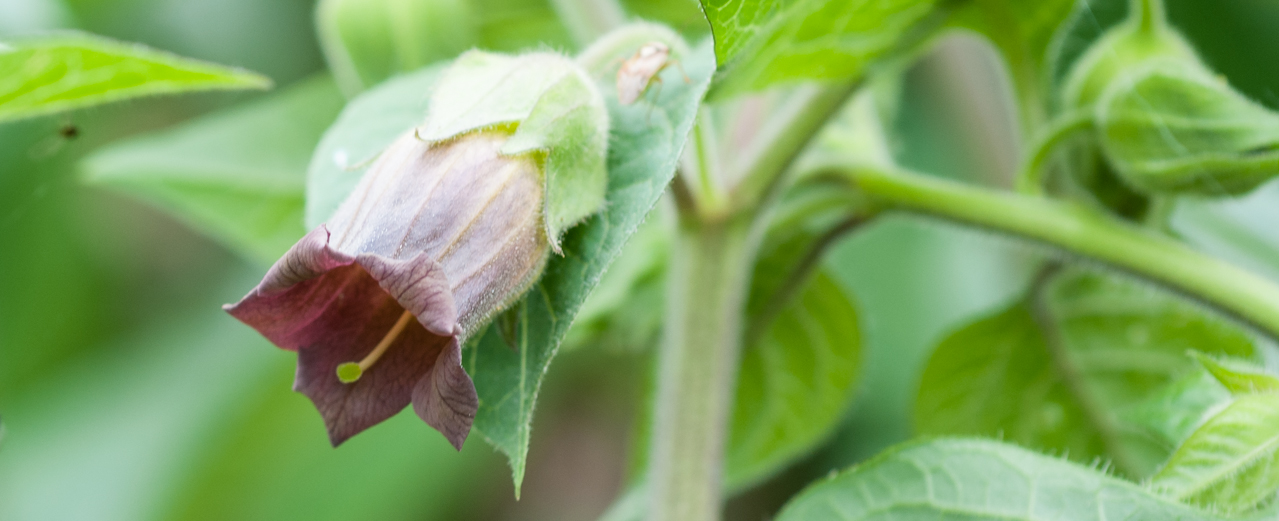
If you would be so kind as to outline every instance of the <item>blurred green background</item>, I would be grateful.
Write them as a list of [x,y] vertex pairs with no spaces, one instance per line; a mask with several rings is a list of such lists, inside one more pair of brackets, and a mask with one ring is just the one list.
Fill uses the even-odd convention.
[[[278,350],[218,309],[253,285],[266,267],[263,260],[242,258],[147,203],[78,181],[77,163],[86,153],[113,141],[167,127],[265,94],[225,93],[147,99],[0,126],[0,411],[6,429],[0,447],[0,520],[39,520],[354,519],[413,520],[458,519],[591,520],[604,511],[623,485],[634,420],[649,365],[644,355],[589,348],[563,354],[553,366],[539,406],[522,500],[515,502],[505,460],[479,439],[472,439],[460,454],[408,412],[332,450],[318,416],[304,397],[290,391],[294,355]],[[890,217],[859,231],[837,245],[826,262],[858,298],[868,343],[858,402],[841,429],[822,449],[782,474],[732,499],[728,510],[732,519],[764,519],[805,483],[911,436],[910,407],[920,369],[932,345],[949,329],[1018,295],[1042,252],[1001,237],[904,217]],[[0,38],[58,28],[75,28],[264,73],[282,89],[322,73],[325,65],[314,35],[313,2],[302,0],[0,0]],[[972,37],[949,38],[907,74],[893,139],[900,162],[912,168],[989,185],[1006,185],[1017,160],[1015,117],[1004,109],[1002,77],[988,48]],[[1208,62],[1249,95],[1275,108],[1279,100],[1279,4],[1258,0],[1175,0],[1169,6],[1172,19],[1198,46]],[[1176,228],[1198,246],[1279,280],[1279,186],[1272,184],[1246,198],[1226,203],[1184,202],[1179,209]],[[693,1],[631,2],[634,14],[662,19],[698,38],[704,34]],[[485,16],[555,25],[547,7],[519,11],[539,2],[484,0]],[[565,39],[519,42],[571,51]],[[57,130],[70,122],[81,129],[78,139],[63,139]]]

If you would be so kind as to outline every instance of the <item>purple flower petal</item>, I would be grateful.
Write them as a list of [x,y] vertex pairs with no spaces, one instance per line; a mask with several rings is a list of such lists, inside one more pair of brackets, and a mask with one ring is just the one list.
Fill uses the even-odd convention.
[[413,391],[412,401],[415,411],[422,420],[442,433],[456,449],[460,450],[469,432],[475,416],[478,404],[478,396],[472,381],[462,366],[461,361],[460,345],[455,338],[452,343],[444,348],[431,371],[418,382]]

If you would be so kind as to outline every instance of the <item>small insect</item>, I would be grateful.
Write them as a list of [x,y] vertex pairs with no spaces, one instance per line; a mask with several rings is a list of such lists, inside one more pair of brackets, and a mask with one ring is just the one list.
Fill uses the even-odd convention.
[[78,126],[68,121],[58,127],[55,135],[50,135],[33,145],[28,154],[32,159],[42,160],[51,157],[61,150],[67,143],[79,137],[81,132]]
[[[670,49],[666,44],[654,41],[644,45],[632,56],[623,62],[617,73],[616,84],[619,102],[624,105],[630,105],[637,101],[647,90],[653,82],[661,83],[660,72],[673,63],[683,71],[677,60],[670,59]],[[685,82],[690,82],[685,73]]]
[[80,132],[79,128],[73,123],[67,123],[60,127],[58,132],[60,136],[67,140],[71,140],[76,138],[79,136]]

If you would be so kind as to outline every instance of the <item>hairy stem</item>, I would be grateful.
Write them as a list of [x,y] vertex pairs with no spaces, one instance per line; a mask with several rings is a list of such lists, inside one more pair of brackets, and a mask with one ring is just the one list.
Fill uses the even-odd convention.
[[819,87],[809,86],[797,88],[786,103],[777,109],[761,127],[760,132],[754,136],[753,142],[745,148],[742,171],[729,174],[729,179],[738,180],[732,196],[734,208],[753,208],[770,195],[782,182],[782,175],[812,139],[839,110],[842,105],[855,91],[861,82],[846,82],[839,84]]
[[951,181],[906,172],[864,167],[837,172],[849,177],[867,196],[890,209],[898,209],[936,216],[947,220],[1020,236],[1126,272],[1197,300],[1275,339],[1279,339],[1279,286],[1261,277],[1218,259],[1198,252],[1177,241],[1074,204],[978,188]]
[[723,218],[729,211],[724,177],[716,144],[716,133],[713,120],[707,108],[703,107],[689,138],[688,147],[681,158],[682,164],[679,170],[676,185],[681,185],[694,202],[695,211],[704,218]]
[[747,219],[708,222],[685,218],[681,223],[670,264],[664,338],[659,353],[657,397],[647,482],[650,488],[649,521],[710,521],[718,519],[721,507],[722,469],[739,356],[743,314],[754,250],[750,223]]

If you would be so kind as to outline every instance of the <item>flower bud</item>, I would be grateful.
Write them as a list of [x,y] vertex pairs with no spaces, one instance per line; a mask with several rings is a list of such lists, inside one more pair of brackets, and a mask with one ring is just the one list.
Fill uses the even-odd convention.
[[1063,102],[1066,107],[1079,108],[1092,105],[1111,82],[1118,76],[1150,60],[1163,59],[1183,60],[1192,63],[1198,63],[1199,59],[1193,49],[1177,31],[1166,24],[1160,0],[1133,0],[1128,19],[1110,29],[1098,39],[1072,67],[1066,79],[1063,91]]
[[302,239],[271,268],[261,283],[238,303],[225,309],[282,348],[299,352],[294,389],[307,395],[321,412],[334,445],[391,416],[411,403],[419,416],[461,449],[479,404],[475,387],[461,364],[461,343],[503,308],[517,299],[537,280],[562,231],[599,209],[603,199],[607,116],[596,87],[568,60],[550,53],[510,57],[473,52],[460,58],[435,87],[425,125],[403,134],[381,154],[329,220]]
[[1279,116],[1233,90],[1225,81],[1202,68],[1179,61],[1157,61],[1122,77],[1108,88],[1097,105],[1096,120],[1101,145],[1108,161],[1128,184],[1147,193],[1197,193],[1207,195],[1238,194],[1249,191],[1279,173]]

